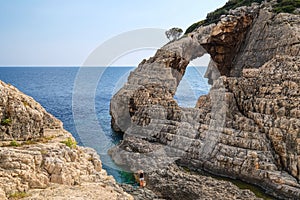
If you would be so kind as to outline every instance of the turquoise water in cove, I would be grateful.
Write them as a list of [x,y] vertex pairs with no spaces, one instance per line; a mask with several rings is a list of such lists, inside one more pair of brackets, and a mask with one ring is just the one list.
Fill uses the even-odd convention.
[[[13,85],[26,94],[31,96],[45,108],[49,112],[62,121],[65,129],[71,132],[80,145],[93,147],[99,154],[103,164],[103,168],[107,169],[108,174],[113,175],[118,182],[125,183],[131,182],[130,176],[119,167],[115,165],[107,154],[107,150],[121,140],[122,136],[111,129],[110,123],[109,106],[111,97],[121,88],[126,81],[130,71],[135,69],[131,67],[88,68],[85,73],[80,67],[0,67],[0,80]],[[180,106],[190,107],[194,107],[196,101],[200,95],[207,94],[209,89],[206,79],[203,78],[206,68],[204,67],[188,67],[185,75],[178,88],[175,98],[178,102]],[[89,125],[93,119],[97,121],[97,127],[101,127],[101,135],[98,129],[96,129]],[[82,125],[88,126],[82,129]],[[77,114],[80,110],[82,109],[81,113]],[[78,119],[74,118],[79,115]]]

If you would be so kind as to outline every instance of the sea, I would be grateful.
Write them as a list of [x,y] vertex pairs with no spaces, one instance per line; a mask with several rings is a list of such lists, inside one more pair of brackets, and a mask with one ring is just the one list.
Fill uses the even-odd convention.
[[[125,83],[130,72],[134,70],[134,67],[123,67],[121,66],[107,67],[13,67],[0,67],[0,80],[17,87],[22,92],[32,97],[44,107],[49,112],[63,122],[64,128],[72,134],[80,145],[94,148],[100,155],[104,169],[106,169],[108,174],[113,176],[120,183],[134,183],[132,175],[115,164],[109,156],[107,152],[110,148],[119,143],[122,138],[122,135],[113,131],[111,127],[111,118],[109,113],[110,99]],[[194,107],[199,96],[207,94],[210,88],[204,76],[207,67],[200,67],[190,66],[187,69],[174,97],[180,106],[187,107]]]

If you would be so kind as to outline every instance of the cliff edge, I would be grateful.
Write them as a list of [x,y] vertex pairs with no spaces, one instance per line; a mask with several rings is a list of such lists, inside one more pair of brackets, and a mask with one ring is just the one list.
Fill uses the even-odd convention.
[[75,140],[70,133],[62,128],[62,122],[57,119],[50,114],[39,104],[32,98],[24,94],[14,87],[5,83],[0,80],[0,116],[1,120],[0,131],[0,199],[16,199],[20,198],[29,199],[90,199],[134,199],[118,186],[113,177],[107,175],[102,166],[99,156],[93,149],[77,146]]
[[[110,151],[114,160],[134,171],[140,169],[151,172],[157,169],[163,169],[173,163],[185,166],[195,170],[203,170],[216,174],[240,179],[253,184],[258,185],[277,198],[288,199],[297,199],[300,195],[300,104],[300,70],[300,15],[273,12],[273,1],[269,2],[265,1],[261,4],[256,3],[229,11],[228,15],[223,15],[217,23],[200,27],[178,40],[172,42],[159,49],[155,56],[141,62],[137,69],[131,72],[127,82],[111,100],[111,112],[113,129],[124,133],[124,140]],[[207,53],[211,56],[211,61],[207,70],[206,75],[212,85],[209,94],[200,97],[195,108],[185,108],[179,107],[174,97],[178,85],[190,61]],[[183,186],[178,186],[176,191],[178,195],[174,198],[180,199],[180,192],[185,190]],[[158,191],[169,188],[163,183]],[[155,188],[150,179],[149,187]]]

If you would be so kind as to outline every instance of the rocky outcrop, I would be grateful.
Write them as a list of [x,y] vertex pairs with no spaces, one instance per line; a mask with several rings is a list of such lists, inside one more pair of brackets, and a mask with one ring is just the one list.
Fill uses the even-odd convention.
[[[300,64],[300,57],[277,56],[258,69],[244,69],[242,78],[229,78],[225,79],[225,85],[235,98],[238,110],[247,118],[252,120],[260,133],[266,136],[270,143],[270,147],[275,154],[273,163],[281,170],[288,172],[299,181],[300,179],[300,140],[299,136],[300,126],[300,112],[299,108],[300,92],[300,74],[299,70]],[[258,163],[259,166],[263,165],[266,163]]]
[[0,141],[8,140],[6,141],[17,140],[27,140],[39,138],[44,136],[44,132],[48,129],[62,129],[62,123],[58,119],[54,118],[51,114],[47,113],[45,109],[32,98],[22,93],[16,88],[10,85],[8,85],[0,81],[0,117],[1,121],[0,132]]
[[[207,51],[211,56],[217,67],[220,74],[222,75],[229,76],[231,73],[233,66],[233,62],[237,54],[242,47],[249,29],[253,23],[253,21],[258,14],[259,10],[259,4],[255,4],[251,7],[241,7],[235,10],[230,12],[230,14],[222,18],[220,22],[213,28],[209,38],[206,43],[202,43],[202,45]],[[211,80],[210,78],[210,83],[212,83]]]
[[71,199],[74,200],[100,200],[98,199],[105,200],[117,200],[122,199],[120,200],[134,199],[127,194],[125,194],[122,188],[117,186],[114,182],[112,177],[108,177],[107,179],[100,182],[95,182],[91,183],[89,182],[85,182],[79,185],[72,186],[64,185],[53,184],[49,187],[45,189],[41,190],[37,189],[31,190],[29,196],[21,199],[28,200],[59,200]]
[[259,10],[259,6],[255,4],[251,7],[241,7],[235,10],[229,12],[229,15],[223,17],[218,24],[214,27],[208,40],[201,43],[203,46],[211,56],[216,66],[210,66],[207,72],[210,84],[215,78],[208,72],[215,71],[213,67],[217,67],[219,74],[227,76],[241,76],[243,68],[258,68],[271,59],[276,55],[287,55],[294,56],[299,55],[300,43],[298,35],[299,33],[299,16],[283,13],[277,15],[271,12],[272,10],[271,4],[264,3]]
[[93,149],[77,146],[74,139],[71,134],[64,130],[60,121],[45,111],[45,109],[31,98],[22,93],[15,88],[0,81],[0,115],[3,119],[0,128],[1,132],[0,151],[0,199],[4,199],[23,196],[27,199],[61,199],[100,199],[132,199],[132,197],[124,192],[117,184],[112,176],[108,176],[102,166],[99,156]]
[[[235,199],[250,199],[248,200],[261,199],[254,195],[251,191],[244,189],[240,189],[235,185],[230,182],[226,181],[218,180],[214,178],[208,176],[200,175],[200,173],[194,173],[183,169],[173,164],[169,165],[164,168],[158,169],[146,174],[147,188],[142,188],[136,187],[129,185],[123,184],[122,186],[125,191],[133,195],[135,200],[169,199],[179,200],[182,199],[188,200],[203,199],[226,199],[230,200]],[[156,192],[156,194],[152,192],[152,190]]]
[[[195,174],[190,173],[183,170],[174,165],[171,165],[163,169],[158,169],[148,174],[148,182],[149,186],[152,190],[156,191],[162,196],[167,199],[181,200],[182,199],[188,200],[203,199],[220,199],[220,198],[229,200],[236,199],[247,199],[251,200],[258,199],[251,191],[247,190],[243,190],[232,184],[231,182],[218,180],[211,177]],[[177,192],[170,192],[175,191]]]
[[164,198],[160,195],[145,187],[141,188],[138,186],[131,185],[127,184],[121,184],[121,186],[124,190],[125,191],[130,194],[134,197],[134,200],[163,200],[166,198]]
[[270,60],[276,55],[281,55],[298,56],[300,53],[300,40],[299,36],[300,28],[299,15],[293,15],[285,13],[281,13],[277,15],[273,13],[268,11],[270,9],[261,9],[259,12],[259,17],[255,19],[251,29],[247,34],[245,41],[241,46],[239,51],[235,57],[232,65],[231,76],[238,76],[242,75],[242,70],[245,68],[258,68],[260,67]]
[[[275,14],[270,12],[272,3],[265,3],[261,5],[254,4],[250,7],[244,7],[230,12],[229,16],[223,16],[219,23],[200,28],[179,40],[168,44],[160,49],[155,56],[147,61],[143,61],[135,71],[131,73],[126,84],[111,100],[112,125],[117,130],[124,132],[124,139],[121,144],[113,148],[110,152],[114,160],[134,171],[141,169],[151,172],[157,169],[162,169],[175,162],[193,169],[203,169],[212,173],[237,178],[261,186],[276,197],[287,199],[297,199],[300,195],[299,173],[300,165],[299,157],[300,141],[299,116],[299,65],[299,40],[300,16],[289,14]],[[210,53],[212,59],[206,74],[213,84],[210,93],[199,98],[196,108],[181,108],[173,98],[178,84],[189,61],[206,53]],[[165,176],[160,173],[155,173],[160,177]],[[160,188],[152,188],[159,192]],[[149,181],[157,179],[153,177]]]

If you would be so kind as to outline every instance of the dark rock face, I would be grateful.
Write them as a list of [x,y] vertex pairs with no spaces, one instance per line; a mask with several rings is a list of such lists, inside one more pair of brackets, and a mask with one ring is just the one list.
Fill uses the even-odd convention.
[[[133,171],[140,169],[151,172],[157,169],[162,169],[174,162],[197,169],[203,169],[212,173],[241,179],[260,186],[267,189],[275,196],[286,199],[297,199],[300,195],[300,127],[299,123],[300,101],[299,80],[300,54],[299,50],[300,16],[288,14],[280,14],[276,15],[268,11],[269,7],[265,5],[259,8],[256,4],[249,8],[241,8],[236,11],[232,11],[230,16],[224,16],[218,24],[200,28],[188,36],[164,46],[155,56],[147,61],[143,61],[135,71],[128,77],[128,83],[111,99],[111,110],[113,126],[125,133],[123,143],[111,149],[110,153],[117,163],[128,166]],[[211,90],[208,95],[200,97],[195,108],[180,108],[172,97],[189,61],[207,52],[211,54],[212,60],[208,68],[207,75],[213,84]],[[166,190],[183,190],[178,187],[168,186]],[[157,188],[153,187],[155,191],[161,192],[160,187],[164,183],[159,183]],[[157,180],[154,176],[149,176],[149,182]],[[158,177],[166,176],[159,172],[155,172]]]
[[250,12],[253,8],[247,8],[242,7],[239,12],[245,13],[242,15],[229,15],[223,18],[222,18],[221,22],[216,25],[213,29],[207,43],[202,44],[203,46],[211,56],[216,64],[219,71],[221,75],[230,76],[231,72],[233,61],[236,55],[239,51],[245,39],[247,33],[249,29],[253,22],[253,18],[256,17],[258,7],[254,7],[254,12]]

